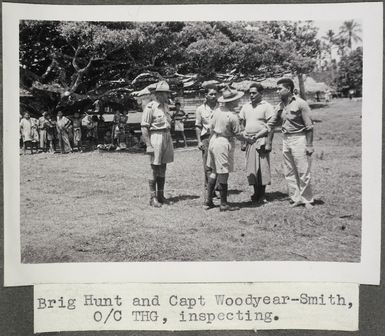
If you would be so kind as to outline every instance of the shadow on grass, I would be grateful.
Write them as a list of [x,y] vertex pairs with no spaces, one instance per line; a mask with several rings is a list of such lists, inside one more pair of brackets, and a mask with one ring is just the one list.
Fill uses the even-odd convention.
[[227,203],[231,206],[239,207],[240,209],[245,208],[256,208],[260,206],[259,204],[251,202],[252,201],[245,201],[241,202],[229,202]]
[[113,153],[118,155],[131,154],[139,154],[144,155],[145,153],[145,149],[141,148],[135,149],[128,148],[130,149],[125,149],[117,150],[113,149],[109,150],[105,149],[99,149],[92,151],[93,150],[87,151],[84,152],[97,152],[102,154],[107,153]]
[[288,201],[289,199],[288,195],[284,193],[277,191],[276,192],[268,193],[266,193],[266,197],[268,201],[272,202],[273,201]]
[[[198,143],[196,140],[193,140],[187,139],[186,143],[188,148],[193,147],[197,147]],[[183,140],[178,140],[182,142],[180,142],[177,144],[175,140],[173,141],[174,149],[178,148],[182,148],[184,147]]]
[[168,198],[168,200],[174,203],[181,202],[179,201],[191,200],[195,199],[200,198],[200,196],[194,195],[181,195],[177,196]]
[[[278,201],[282,202],[286,201],[290,201],[291,204],[292,202],[287,194],[283,193],[278,191],[278,192],[267,193],[266,196],[266,197],[269,202]],[[322,205],[326,203],[324,201],[319,199],[315,199],[313,203],[313,205]]]
[[235,189],[233,190],[228,190],[228,195],[237,195],[243,192],[244,191]]
[[[321,200],[313,200],[315,201],[311,204],[314,206],[322,205],[326,203],[325,202]],[[305,207],[305,204],[301,204],[298,206],[302,207]],[[291,204],[293,204],[292,201]]]

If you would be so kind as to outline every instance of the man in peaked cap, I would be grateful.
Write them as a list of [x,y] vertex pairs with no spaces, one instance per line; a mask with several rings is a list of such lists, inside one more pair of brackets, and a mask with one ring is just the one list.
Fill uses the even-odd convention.
[[171,204],[164,196],[164,192],[166,168],[167,163],[173,162],[174,154],[172,140],[170,132],[171,126],[171,117],[168,106],[168,97],[170,92],[169,85],[164,80],[157,83],[153,94],[154,100],[147,104],[143,112],[141,126],[143,138],[146,144],[146,152],[150,157],[150,162],[152,171],[152,175],[149,181],[149,185],[151,194],[150,201],[150,205],[154,207],[160,207],[164,204]]
[[220,203],[220,211],[228,211],[239,210],[239,207],[232,207],[227,203],[228,181],[229,173],[233,171],[233,167],[235,144],[235,138],[245,141],[249,143],[254,143],[258,138],[267,134],[268,130],[267,126],[259,132],[251,137],[243,134],[240,128],[239,118],[235,112],[240,99],[245,93],[233,90],[228,87],[223,90],[222,95],[218,100],[220,104],[219,108],[214,111],[210,126],[212,133],[209,145],[209,150],[207,162],[207,166],[211,168],[211,172],[209,176],[207,190],[206,200],[205,208],[212,208],[214,205],[212,199],[213,192],[218,178],[221,202]]

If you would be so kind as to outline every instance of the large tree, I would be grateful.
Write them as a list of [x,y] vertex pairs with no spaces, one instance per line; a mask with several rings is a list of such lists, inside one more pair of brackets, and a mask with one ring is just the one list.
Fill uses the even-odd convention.
[[355,89],[357,94],[361,96],[362,90],[362,76],[363,52],[362,47],[358,47],[349,54],[342,57],[339,63],[338,74],[337,73],[336,84],[340,91],[345,92],[350,89]]
[[[75,102],[87,100],[91,102],[99,97],[97,96],[113,88],[105,85],[105,83],[111,81],[113,86],[119,85],[118,80],[124,81],[127,73],[136,63],[134,58],[131,54],[133,46],[143,41],[143,34],[131,24],[122,23],[114,27],[109,26],[101,22],[94,23],[90,22],[60,22],[38,21],[22,21],[20,25],[20,51],[21,79],[22,85],[33,89],[35,95],[50,96],[56,103],[55,108]],[[91,92],[93,96],[89,97]]]
[[324,47],[329,55],[330,59],[332,59],[332,52],[333,48],[336,44],[336,36],[335,32],[331,29],[329,29],[322,38],[324,41],[323,47]]
[[358,42],[362,40],[360,36],[361,31],[361,27],[359,23],[353,20],[349,20],[351,21],[344,21],[340,28],[339,36],[345,41],[346,41],[347,45],[347,46],[350,50],[352,47],[353,42]]
[[204,22],[202,23],[189,23],[184,27],[179,36],[180,40],[180,45],[185,46],[186,62],[183,66],[184,71],[196,72],[206,79],[215,77],[215,73],[223,73],[232,71],[239,75],[245,74],[249,76],[258,75],[271,75],[276,71],[276,67],[289,67],[286,61],[288,52],[287,43],[273,38],[268,34],[259,31],[246,22]]
[[289,70],[297,76],[299,84],[300,94],[302,98],[306,99],[304,84],[304,75],[309,74],[315,67],[318,56],[319,58],[321,41],[317,37],[318,29],[313,25],[312,21],[300,21],[296,22],[288,21],[271,21],[260,24],[260,31],[264,32],[268,34],[281,42],[286,43],[285,48],[287,53],[285,54],[286,60],[285,64],[289,64]]
[[234,74],[233,78],[248,76],[276,76],[289,71],[295,72],[300,78],[312,68],[317,50],[316,29],[308,22],[274,22],[256,25],[246,22],[149,22],[142,23],[130,22],[78,22],[22,21],[20,25],[20,50],[21,80],[23,87],[33,90],[35,95],[45,95],[52,100],[51,110],[80,100],[89,103],[106,95],[110,96],[116,93],[121,98],[133,79],[142,72],[158,71],[161,76],[168,76],[178,73],[184,74],[195,73],[202,79],[213,79],[219,73]]

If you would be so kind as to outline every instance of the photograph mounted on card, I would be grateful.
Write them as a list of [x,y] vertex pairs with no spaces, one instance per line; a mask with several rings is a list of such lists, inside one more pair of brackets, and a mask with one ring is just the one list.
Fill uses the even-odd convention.
[[131,282],[225,282],[292,281],[379,283],[380,247],[381,190],[382,40],[382,3],[350,4],[274,5],[274,12],[270,5],[80,6],[74,11],[72,6],[4,4],[4,128],[5,284],[11,286],[44,283]]

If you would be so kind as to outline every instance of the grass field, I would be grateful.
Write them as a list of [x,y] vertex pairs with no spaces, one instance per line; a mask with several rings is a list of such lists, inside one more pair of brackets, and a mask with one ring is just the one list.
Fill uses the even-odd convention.
[[174,205],[157,209],[149,207],[148,177],[149,173],[148,157],[141,153],[127,153],[93,152],[62,155],[41,154],[20,156],[21,165],[21,250],[23,263],[138,261],[204,261],[263,260],[334,261],[359,262],[361,247],[361,102],[344,100],[334,102],[328,107],[312,111],[316,123],[314,143],[316,150],[313,163],[313,186],[316,202],[312,212],[303,208],[289,208],[282,168],[281,135],[276,133],[271,157],[272,165],[272,185],[267,188],[269,204],[257,207],[248,202],[252,191],[246,181],[244,166],[244,153],[236,149],[236,171],[230,176],[229,185],[230,192],[229,201],[242,207],[239,211],[221,213],[218,208],[205,211],[202,207],[203,182],[201,154],[192,141],[188,150],[176,149],[175,154],[175,163],[168,165],[166,188],[166,194],[175,201]]

